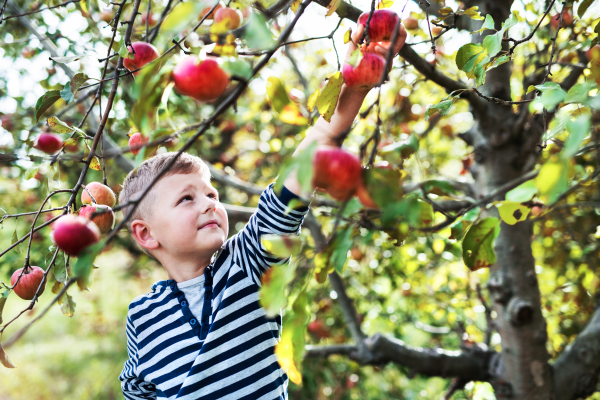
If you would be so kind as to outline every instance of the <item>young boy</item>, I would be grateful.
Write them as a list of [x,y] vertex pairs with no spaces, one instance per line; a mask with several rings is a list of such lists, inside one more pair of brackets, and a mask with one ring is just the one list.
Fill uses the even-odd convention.
[[[257,210],[243,229],[229,239],[227,214],[210,182],[210,173],[207,166],[197,157],[183,153],[172,168],[157,183],[141,203],[128,223],[128,228],[144,251],[156,258],[167,271],[169,279],[154,283],[150,293],[138,297],[130,303],[126,328],[129,357],[119,378],[126,399],[287,399],[287,376],[278,363],[273,349],[280,339],[281,318],[268,319],[258,301],[259,278],[273,265],[289,261],[269,255],[259,241],[262,234],[299,234],[302,222],[309,209],[307,204],[285,215],[286,205],[301,194],[301,188],[294,173],[286,179],[281,193],[275,193],[272,182],[261,194]],[[330,123],[320,118],[295,152],[305,148],[313,141],[339,147],[343,143],[335,138],[350,128],[369,89],[356,90],[343,86],[338,105]],[[126,177],[120,197],[120,205],[136,198],[175,153],[164,153],[151,158]],[[402,27],[394,55],[398,52],[407,35]],[[355,43],[363,32],[360,28],[353,36]],[[385,56],[388,46],[375,49]],[[348,55],[356,48],[351,41]]]

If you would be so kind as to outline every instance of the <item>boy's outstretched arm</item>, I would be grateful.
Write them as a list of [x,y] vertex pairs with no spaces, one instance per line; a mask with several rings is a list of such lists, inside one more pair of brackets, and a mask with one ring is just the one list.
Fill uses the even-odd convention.
[[[293,156],[296,156],[298,152],[308,147],[312,142],[316,141],[321,145],[327,145],[341,147],[343,143],[344,134],[351,126],[362,105],[364,98],[371,89],[366,89],[350,88],[344,83],[340,92],[336,109],[332,117],[330,122],[325,121],[323,117],[319,117],[317,123],[308,131],[306,136],[297,148]],[[293,193],[299,196],[307,196],[307,193],[302,193],[301,187],[296,176],[296,171],[294,171],[284,180],[284,186]],[[364,29],[363,25],[358,25],[356,32],[353,33],[352,39],[348,44],[346,59],[357,49],[356,43],[360,40]],[[404,44],[407,34],[402,24],[393,51],[395,56]],[[382,46],[376,46],[375,50],[385,58],[392,43],[382,43]]]

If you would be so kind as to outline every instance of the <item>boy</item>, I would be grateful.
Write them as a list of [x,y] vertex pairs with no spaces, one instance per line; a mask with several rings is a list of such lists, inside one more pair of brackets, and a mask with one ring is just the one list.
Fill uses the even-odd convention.
[[[138,297],[130,303],[126,331],[129,357],[120,376],[124,396],[129,399],[287,399],[287,376],[278,363],[273,349],[280,339],[281,318],[268,319],[258,301],[260,278],[271,265],[288,262],[268,254],[259,242],[262,234],[299,234],[301,224],[309,209],[307,204],[285,215],[286,204],[301,194],[301,187],[293,173],[285,181],[281,193],[274,193],[272,182],[260,196],[257,210],[243,229],[229,239],[227,214],[210,182],[210,174],[207,167],[199,158],[183,153],[172,168],[157,183],[141,203],[127,225],[139,245],[162,264],[168,274],[168,280],[155,282],[150,293]],[[313,141],[339,147],[343,143],[335,138],[350,128],[369,89],[352,89],[343,86],[337,107],[330,123],[320,118],[295,152],[305,148]],[[120,197],[121,204],[136,198],[175,153],[165,153],[149,159],[126,177]],[[398,52],[407,35],[402,27],[394,54]],[[363,32],[361,28],[352,36],[355,43]],[[375,49],[384,56],[389,46]],[[347,56],[356,48],[351,41]]]

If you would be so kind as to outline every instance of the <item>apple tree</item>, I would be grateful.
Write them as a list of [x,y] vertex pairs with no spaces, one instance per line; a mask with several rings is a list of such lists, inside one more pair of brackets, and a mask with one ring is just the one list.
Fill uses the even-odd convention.
[[[291,380],[290,398],[481,398],[546,400],[598,399],[600,369],[599,250],[600,226],[600,95],[599,1],[513,0],[417,1],[274,0],[242,1],[77,0],[41,2],[0,0],[0,208],[0,363],[7,368],[16,367],[8,356],[36,330],[37,324],[57,303],[64,314],[77,320],[75,291],[95,290],[96,257],[123,249],[134,256],[136,265],[159,265],[139,249],[123,227],[133,210],[123,213],[116,201],[124,176],[158,151],[191,152],[206,161],[227,210],[233,235],[245,225],[266,185],[294,173],[307,193],[317,189],[300,236],[263,236],[265,250],[291,260],[288,265],[274,267],[263,279],[259,299],[270,316],[284,309],[284,329],[275,353]],[[292,158],[295,149],[318,118],[332,119],[342,85],[372,88],[350,130],[335,139],[343,150],[310,146]],[[401,20],[410,36],[397,57],[375,55],[373,47],[398,40]],[[362,47],[344,58],[344,45],[351,41],[358,22],[367,28],[357,44]]]

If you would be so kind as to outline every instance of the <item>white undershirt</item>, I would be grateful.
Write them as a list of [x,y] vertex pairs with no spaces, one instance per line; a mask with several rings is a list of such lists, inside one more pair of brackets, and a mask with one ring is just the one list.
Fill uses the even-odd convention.
[[183,282],[177,283],[177,287],[184,293],[185,297],[189,304],[190,311],[196,318],[200,318],[202,315],[202,310],[204,299],[204,293],[205,291],[204,286],[205,278],[204,274],[197,277]]

